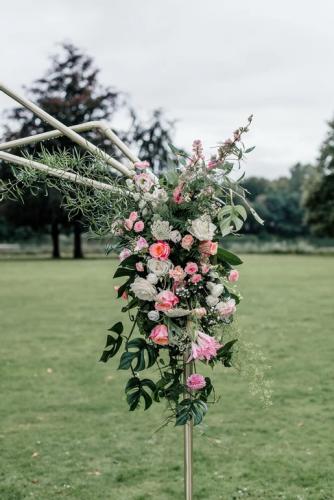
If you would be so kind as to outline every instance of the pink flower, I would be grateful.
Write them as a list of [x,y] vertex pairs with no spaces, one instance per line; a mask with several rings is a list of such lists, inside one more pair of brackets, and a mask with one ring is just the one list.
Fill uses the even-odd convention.
[[196,331],[196,339],[192,342],[191,349],[191,354],[188,360],[188,362],[194,359],[205,360],[209,360],[217,355],[217,350],[222,346],[215,338],[208,335],[200,331]]
[[198,270],[198,265],[196,263],[192,262],[188,262],[185,267],[185,272],[190,275],[195,274]]
[[203,148],[202,141],[198,139],[193,141],[192,148],[194,154],[194,158],[195,160],[204,158],[203,152]]
[[193,374],[188,377],[186,382],[187,386],[189,389],[194,391],[203,389],[206,385],[205,377],[199,374]]
[[193,245],[194,239],[192,235],[188,234],[182,238],[181,244],[182,248],[187,249],[185,250],[190,250],[191,246]]
[[130,221],[134,222],[136,221],[138,217],[138,213],[136,211],[132,211],[134,212],[131,212],[128,218]]
[[139,237],[136,243],[135,247],[135,251],[140,251],[149,247],[148,243],[144,237]]
[[201,266],[201,270],[202,274],[207,274],[210,270],[211,266],[206,263],[202,263]]
[[138,233],[139,232],[141,232],[144,228],[144,222],[140,220],[140,221],[135,222],[134,227],[134,231]]
[[182,268],[181,266],[176,266],[175,268],[169,271],[169,276],[177,282],[180,282],[185,278],[186,274]]
[[142,262],[137,262],[135,266],[137,271],[139,272],[143,272],[144,270],[144,266]]
[[228,317],[235,313],[236,309],[236,304],[234,299],[229,299],[228,301],[224,302],[218,302],[216,306],[216,309],[218,313],[221,317]]
[[145,169],[150,167],[150,163],[147,161],[139,161],[134,163],[135,168],[138,168],[140,170],[145,170]]
[[167,290],[160,292],[156,297],[155,309],[159,311],[167,311],[171,309],[177,304],[179,303],[179,300],[177,296],[172,292],[168,290]]
[[159,324],[154,327],[151,332],[149,336],[150,339],[155,343],[159,345],[168,345],[168,327],[162,324]]
[[212,170],[212,169],[216,168],[219,163],[216,159],[213,159],[208,162],[207,167],[208,170]]
[[205,308],[203,307],[199,307],[201,308],[196,308],[192,310],[193,315],[198,318],[201,318],[207,314],[207,312]]
[[176,204],[180,204],[183,203],[184,199],[182,193],[183,185],[180,185],[176,187],[173,192],[173,200]]
[[206,256],[215,255],[217,252],[218,248],[218,244],[217,242],[213,242],[209,240],[204,240],[206,241],[201,241],[199,245],[199,250],[202,255]]
[[153,178],[147,173],[142,173],[134,176],[134,180],[137,186],[141,188],[144,191],[149,191],[154,184]]
[[161,260],[167,260],[169,256],[170,252],[170,248],[169,244],[163,241],[158,241],[150,246],[149,248],[149,252],[152,257]]
[[129,220],[131,219],[127,219],[124,221],[124,225],[125,229],[129,231],[130,230],[132,230],[133,226],[133,221]]
[[239,277],[239,272],[236,270],[231,270],[228,277],[229,282],[234,282],[238,281]]
[[125,248],[120,252],[119,257],[120,262],[121,262],[131,255],[132,253],[129,249]]
[[190,281],[194,284],[195,284],[199,283],[202,279],[202,275],[200,274],[193,274],[191,277]]
[[[127,300],[128,299],[128,295],[126,291],[124,291],[122,295],[121,294],[121,298],[124,300]],[[114,286],[114,289],[117,293],[120,287],[118,286]]]

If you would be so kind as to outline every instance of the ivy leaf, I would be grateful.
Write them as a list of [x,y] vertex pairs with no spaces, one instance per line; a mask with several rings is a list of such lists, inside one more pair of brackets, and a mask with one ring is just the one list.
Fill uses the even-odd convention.
[[231,265],[233,265],[233,266],[242,264],[243,262],[238,256],[231,252],[221,247],[219,247],[217,253],[217,261],[220,262],[226,262]]
[[125,388],[125,392],[127,395],[127,401],[129,405],[129,411],[133,411],[137,408],[140,403],[140,399],[142,398],[144,399],[145,409],[146,411],[152,404],[152,396],[145,388],[149,389],[154,394],[156,387],[153,381],[149,379],[145,379],[141,380],[137,377],[132,377],[128,382]]
[[112,357],[116,355],[120,348],[122,344],[123,339],[122,339],[121,335],[123,331],[123,326],[122,322],[119,322],[114,325],[108,330],[117,334],[116,338],[111,335],[107,335],[107,341],[104,350],[100,359],[101,362],[106,362]]
[[[152,366],[155,362],[158,356],[158,349],[154,346],[147,343],[143,338],[137,338],[132,340],[127,343],[127,349],[136,349],[135,351],[131,351],[127,350],[122,354],[118,368],[124,370],[128,369],[132,366],[135,371],[141,371]],[[131,365],[135,361],[135,366]]]

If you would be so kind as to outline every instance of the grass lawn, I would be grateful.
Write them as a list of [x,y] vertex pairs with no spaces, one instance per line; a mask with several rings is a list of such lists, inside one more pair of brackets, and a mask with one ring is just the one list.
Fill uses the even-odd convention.
[[[128,412],[123,389],[128,374],[116,371],[116,360],[103,365],[97,361],[104,346],[106,329],[121,316],[112,283],[113,261],[106,259],[81,261],[0,261],[1,360],[0,455],[0,500],[65,498],[87,500],[183,500],[182,429],[169,427],[158,433],[153,433],[160,423],[164,407],[157,404],[147,412]],[[265,409],[249,393],[246,380],[230,370],[216,369],[213,379],[222,399],[207,415],[205,428],[195,433],[195,500],[263,499],[328,500],[334,498],[333,458],[334,400],[333,376],[334,334],[333,301],[334,259],[329,257],[303,256],[245,256],[241,272],[240,287],[245,298],[239,309],[239,325],[245,337],[258,344],[272,366],[270,377],[273,381],[273,406]]]

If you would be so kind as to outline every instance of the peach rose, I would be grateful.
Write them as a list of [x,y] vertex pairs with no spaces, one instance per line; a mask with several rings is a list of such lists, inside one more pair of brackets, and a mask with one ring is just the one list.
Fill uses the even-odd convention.
[[149,248],[149,252],[152,257],[158,259],[163,260],[167,260],[169,256],[170,252],[170,248],[169,244],[163,241],[158,241],[150,246]]
[[185,278],[186,274],[182,268],[181,266],[176,266],[175,268],[169,271],[169,276],[175,280],[175,281],[180,282]]
[[150,339],[155,343],[159,345],[168,345],[168,327],[162,324],[159,324],[154,327],[151,332],[149,336]]
[[201,254],[206,256],[215,255],[217,252],[218,248],[218,244],[217,242],[213,242],[209,240],[204,240],[206,241],[202,241],[199,245],[199,250]]
[[194,239],[192,235],[188,234],[182,238],[181,244],[182,248],[187,249],[185,250],[190,250],[191,246],[193,245]]
[[188,262],[185,267],[185,272],[190,275],[197,273],[198,269],[198,267],[196,263],[192,262]]
[[168,290],[166,290],[161,292],[156,296],[155,309],[159,311],[167,311],[171,309],[177,304],[179,303],[179,300],[177,296],[172,292]]
[[198,318],[201,318],[207,314],[207,312],[205,308],[204,307],[200,307],[192,310],[193,315]]
[[129,219],[126,219],[124,222],[124,226],[127,231],[132,230],[133,226],[133,221]]

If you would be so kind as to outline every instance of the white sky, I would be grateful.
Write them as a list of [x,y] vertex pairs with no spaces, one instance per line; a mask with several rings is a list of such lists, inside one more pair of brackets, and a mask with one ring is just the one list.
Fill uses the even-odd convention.
[[[178,119],[175,144],[189,148],[193,138],[202,138],[208,148],[224,139],[252,113],[255,115],[252,133],[248,135],[247,145],[257,145],[247,164],[247,174],[274,177],[286,173],[289,167],[297,161],[312,162],[316,157],[319,146],[326,132],[326,123],[334,114],[334,0],[241,0],[237,1],[215,0],[74,0],[43,1],[39,0],[0,0],[1,20],[0,38],[1,62],[0,80],[17,90],[43,74],[47,66],[47,57],[56,51],[56,43],[67,40],[81,47],[94,57],[101,70],[101,81],[130,93],[136,106],[144,113],[157,107],[163,107],[169,117]],[[11,106],[12,100],[0,94],[0,111]]]

